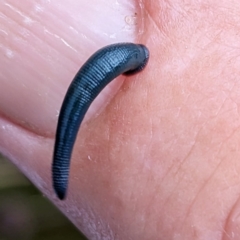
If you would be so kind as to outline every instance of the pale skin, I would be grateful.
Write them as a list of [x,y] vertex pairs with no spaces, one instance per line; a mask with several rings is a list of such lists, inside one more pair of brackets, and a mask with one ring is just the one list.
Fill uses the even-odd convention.
[[[117,7],[124,6],[122,11],[103,0],[98,4],[75,0],[58,2],[25,0],[20,3],[14,0],[0,2],[0,51],[1,76],[0,81],[0,151],[14,162],[46,196],[54,202],[89,239],[177,239],[199,239],[224,240],[240,238],[239,200],[240,188],[240,111],[240,1],[234,0],[180,1],[176,0],[162,1],[142,1],[142,11],[137,3],[132,6],[124,5],[124,1],[118,1]],[[121,77],[112,85],[107,95],[101,95],[82,126],[77,139],[72,158],[68,195],[66,201],[59,201],[53,191],[51,181],[51,163],[57,117],[66,89],[77,70],[96,49],[108,43],[130,41],[140,42],[148,46],[151,54],[149,64],[143,72],[127,78]],[[130,26],[126,31],[122,24],[122,19]],[[137,23],[135,12],[140,19]],[[87,9],[80,14],[80,10]]]

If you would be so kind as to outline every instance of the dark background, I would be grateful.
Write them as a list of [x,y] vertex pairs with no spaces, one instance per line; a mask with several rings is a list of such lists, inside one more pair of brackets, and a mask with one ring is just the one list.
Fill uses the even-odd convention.
[[64,240],[68,239],[75,240],[87,240],[81,234],[58,209],[35,188],[28,179],[22,175],[12,163],[0,155],[0,240]]

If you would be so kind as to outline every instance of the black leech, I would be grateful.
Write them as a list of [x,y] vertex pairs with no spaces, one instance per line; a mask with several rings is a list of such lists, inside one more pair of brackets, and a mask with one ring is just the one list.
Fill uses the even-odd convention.
[[58,121],[54,151],[52,168],[53,182],[53,186],[57,196],[61,199],[65,198],[68,183],[69,169],[71,156],[76,137],[81,123],[90,105],[103,88],[115,78],[121,74],[127,75],[136,73],[142,70],[148,62],[149,52],[145,46],[140,44],[125,43],[116,44],[110,45],[99,50],[91,56],[78,72],[70,85],[67,92],[61,108]]

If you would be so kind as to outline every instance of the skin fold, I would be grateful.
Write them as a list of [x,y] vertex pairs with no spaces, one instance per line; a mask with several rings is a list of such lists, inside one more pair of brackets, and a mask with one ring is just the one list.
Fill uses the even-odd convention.
[[[53,2],[45,0],[34,1],[26,0],[20,2],[9,0],[0,2],[0,62],[1,66],[0,81],[0,151],[16,164],[42,192],[54,202],[89,239],[175,239],[218,240],[239,239],[240,185],[240,120],[239,115],[240,97],[240,3],[236,0],[179,1],[175,0],[131,2],[127,1],[97,1],[89,6],[88,2],[74,0]],[[72,157],[68,196],[66,201],[59,201],[55,195],[51,183],[51,163],[57,119],[60,107],[68,85],[79,68],[96,49],[114,42],[124,41],[141,42],[149,48],[151,57],[147,67],[142,73],[129,77],[120,77],[95,102],[79,132]],[[85,13],[78,14],[83,8]]]

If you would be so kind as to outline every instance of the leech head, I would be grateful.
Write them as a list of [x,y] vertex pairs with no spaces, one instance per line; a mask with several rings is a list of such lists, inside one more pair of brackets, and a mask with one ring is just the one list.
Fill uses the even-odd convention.
[[[129,70],[122,74],[129,76],[127,75],[132,75],[141,71],[142,71],[147,64],[149,59],[149,51],[144,45],[140,44],[136,44],[136,50],[137,51],[133,52],[133,56],[131,62],[132,60],[132,69]],[[130,63],[129,64],[130,66]]]
[[80,125],[89,107],[98,94],[102,91],[104,87],[114,79],[121,74],[129,75],[141,71],[147,64],[149,56],[149,52],[145,45],[129,43],[119,43],[117,44],[110,45],[99,50],[89,58],[85,64],[79,70],[68,89],[61,108],[58,121],[54,151],[52,168],[53,186],[57,195],[61,200],[65,198],[67,189],[71,155]]

